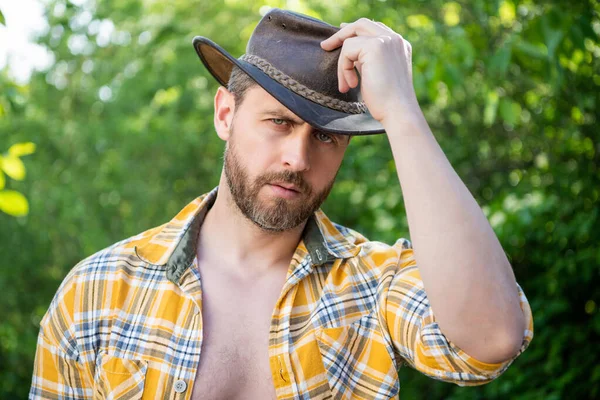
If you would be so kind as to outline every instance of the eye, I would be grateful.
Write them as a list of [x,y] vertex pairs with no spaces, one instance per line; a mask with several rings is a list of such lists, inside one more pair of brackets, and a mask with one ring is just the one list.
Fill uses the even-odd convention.
[[325,143],[332,143],[334,142],[333,137],[323,132],[316,132],[315,135],[318,141]]
[[279,126],[283,126],[287,121],[284,119],[278,118],[270,119],[270,121],[276,125]]

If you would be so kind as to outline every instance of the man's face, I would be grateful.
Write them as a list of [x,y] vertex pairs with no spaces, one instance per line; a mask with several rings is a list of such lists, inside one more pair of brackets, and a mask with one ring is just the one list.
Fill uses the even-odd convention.
[[348,143],[348,137],[320,132],[315,130],[292,113],[260,87],[254,87],[247,92],[244,102],[237,108],[230,128],[228,142],[226,147],[224,168],[226,177],[234,202],[246,217],[264,230],[278,232],[292,229],[305,221],[317,210],[327,197],[332,187]]

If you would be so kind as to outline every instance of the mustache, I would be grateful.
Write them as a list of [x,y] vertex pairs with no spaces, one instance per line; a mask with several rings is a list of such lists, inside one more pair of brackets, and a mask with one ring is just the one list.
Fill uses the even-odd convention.
[[284,171],[280,172],[274,172],[266,173],[260,176],[256,180],[256,184],[258,188],[273,181],[282,182],[295,185],[302,193],[306,193],[310,194],[312,191],[310,186],[306,182],[303,178],[301,174],[296,172],[290,171]]

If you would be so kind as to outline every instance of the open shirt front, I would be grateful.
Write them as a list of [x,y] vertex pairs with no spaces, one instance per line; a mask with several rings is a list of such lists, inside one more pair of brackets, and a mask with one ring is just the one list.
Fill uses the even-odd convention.
[[[425,293],[410,241],[401,238],[392,246],[368,240],[357,232],[333,223],[319,209],[309,220],[289,266],[286,281],[273,311],[269,336],[269,354],[272,377],[278,399],[386,399],[399,396],[398,369],[405,363],[433,378],[464,385],[483,384],[499,376],[514,359],[498,364],[483,363],[471,357],[448,340],[439,328]],[[30,398],[98,398],[190,399],[196,373],[202,354],[202,285],[196,257],[196,243],[201,224],[217,193],[217,188],[191,202],[168,223],[119,242],[81,261],[66,276],[41,323]],[[525,350],[533,336],[533,320],[527,299],[519,286],[521,306],[527,320],[521,352]]]

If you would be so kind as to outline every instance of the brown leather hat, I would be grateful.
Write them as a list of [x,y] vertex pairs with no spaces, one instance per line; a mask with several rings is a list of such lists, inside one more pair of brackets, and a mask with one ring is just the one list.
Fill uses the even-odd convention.
[[340,29],[310,16],[275,8],[269,11],[260,21],[251,35],[244,55],[236,59],[221,47],[207,38],[198,36],[193,39],[193,45],[203,63],[220,84],[226,87],[234,64],[249,75],[264,89],[300,118],[315,128],[323,131],[341,134],[364,135],[384,133],[384,129],[380,122],[374,119],[361,99],[359,86],[342,94],[338,89],[337,66],[342,47],[332,51],[324,51],[319,44]]

